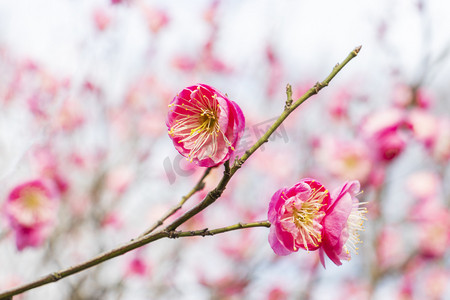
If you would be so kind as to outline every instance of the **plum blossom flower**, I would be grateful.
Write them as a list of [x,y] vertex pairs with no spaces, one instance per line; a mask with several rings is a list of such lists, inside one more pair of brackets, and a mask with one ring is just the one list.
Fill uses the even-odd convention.
[[287,255],[301,248],[310,251],[316,250],[321,246],[323,226],[322,221],[325,216],[325,212],[330,200],[329,192],[323,185],[316,181],[311,179],[303,179],[290,188],[283,188],[277,191],[272,197],[269,206],[268,219],[271,224],[269,236],[269,242],[274,252],[278,255]]
[[325,268],[324,253],[338,266],[342,264],[341,259],[351,260],[350,250],[356,254],[358,249],[357,244],[361,242],[359,238],[359,231],[364,230],[363,223],[366,219],[365,215],[368,210],[364,207],[360,207],[361,204],[356,197],[360,191],[360,183],[356,181],[345,182],[343,186],[335,190],[332,194],[330,204],[327,208],[325,216],[323,220],[323,241],[322,246],[319,251],[320,259]]
[[245,128],[245,119],[241,110],[237,104],[229,99],[213,88],[204,84],[198,84],[184,89],[173,99],[169,105],[169,111],[166,123],[169,135],[179,153],[198,165],[204,167],[209,167],[216,166],[226,161],[232,156]]
[[26,182],[14,188],[11,192],[4,206],[4,212],[8,220],[11,227],[16,235],[16,245],[19,251],[28,246],[36,247],[42,244],[48,233],[48,228],[53,222],[56,216],[57,203],[53,192],[42,180],[35,180]]
[[406,123],[403,111],[399,109],[392,108],[390,109],[382,110],[374,113],[366,117],[366,119],[362,122],[361,131],[362,135],[377,152],[377,158],[381,161],[386,161],[388,162],[395,158],[402,153],[406,145],[406,141],[405,138],[400,130]]
[[375,169],[369,146],[358,139],[351,140],[347,139],[340,139],[329,136],[321,136],[313,141],[314,150],[314,154],[320,164],[330,172],[330,174],[344,180],[351,178],[357,179],[363,183],[370,179],[371,174]]

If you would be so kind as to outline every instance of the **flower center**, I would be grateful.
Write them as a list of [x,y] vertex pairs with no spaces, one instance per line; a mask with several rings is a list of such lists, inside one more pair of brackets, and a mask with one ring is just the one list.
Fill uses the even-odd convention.
[[15,201],[9,206],[9,210],[10,214],[14,216],[18,221],[20,223],[24,225],[30,226],[37,222],[42,222],[46,221],[50,219],[53,212],[54,207],[48,197],[41,193],[43,192],[36,188],[26,188],[20,192],[20,198]]
[[27,189],[22,194],[22,202],[23,208],[32,211],[39,209],[42,205],[43,201],[42,196],[37,192],[33,190]]
[[307,251],[308,249],[308,244],[312,244],[317,247],[321,243],[322,237],[322,227],[317,220],[323,218],[324,213],[320,214],[319,212],[321,205],[318,205],[304,202],[300,211],[294,208],[293,213],[293,219],[294,223],[299,230],[302,240],[304,246]]
[[218,123],[218,119],[216,115],[212,110],[206,109],[200,114],[199,119],[199,125],[197,128],[191,129],[191,135],[195,134],[195,132],[200,131],[198,132],[204,131],[208,132],[210,134],[214,132],[216,129],[216,131],[220,130],[220,127]]
[[297,234],[295,233],[294,250],[297,250],[296,243],[301,244],[308,252],[311,245],[318,247],[322,241],[322,232],[323,226],[320,224],[326,212],[321,211],[325,197],[328,195],[328,191],[322,187],[318,189],[313,188],[307,200],[302,202],[295,198],[288,205],[285,216],[281,221],[287,225],[287,223],[294,223],[296,228]]

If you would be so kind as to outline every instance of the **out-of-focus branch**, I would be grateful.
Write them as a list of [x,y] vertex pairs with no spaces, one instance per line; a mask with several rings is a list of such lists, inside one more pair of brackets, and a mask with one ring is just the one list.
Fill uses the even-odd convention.
[[[211,191],[207,195],[202,201],[170,224],[163,230],[157,232],[144,235],[132,240],[124,245],[99,255],[89,260],[75,266],[48,275],[35,281],[4,292],[0,294],[0,300],[5,299],[9,299],[13,296],[49,283],[54,282],[97,265],[103,262],[126,253],[162,238],[173,238],[195,236],[207,236],[245,228],[258,227],[270,227],[270,223],[267,221],[244,224],[240,223],[231,226],[210,230],[206,229],[194,231],[175,231],[178,227],[216,201],[222,194],[231,178],[247,159],[260,147],[267,142],[269,138],[289,115],[299,106],[309,98],[317,93],[322,89],[327,86],[342,68],[360,52],[361,45],[350,52],[343,62],[335,66],[332,71],[322,82],[318,82],[294,103],[290,103],[288,89],[288,99],[284,110],[280,116],[261,138],[240,158],[236,158],[231,168],[228,160],[224,165],[225,169],[224,174],[216,187]],[[202,186],[202,179],[198,184]],[[150,229],[146,232],[151,232]]]

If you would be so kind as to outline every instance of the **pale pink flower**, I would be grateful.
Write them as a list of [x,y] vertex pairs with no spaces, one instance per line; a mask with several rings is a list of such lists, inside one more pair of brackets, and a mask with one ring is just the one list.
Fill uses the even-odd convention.
[[429,171],[421,171],[413,174],[408,177],[406,181],[406,187],[411,194],[416,198],[422,200],[436,198],[439,192],[441,185],[441,180],[437,174],[433,172]]
[[124,166],[119,166],[113,169],[108,173],[106,183],[107,188],[117,194],[123,194],[133,182],[135,175],[133,169],[126,165],[122,165]]
[[93,11],[93,20],[96,27],[99,31],[104,31],[109,26],[111,22],[111,18],[109,14],[103,9],[102,8],[98,8]]
[[362,135],[375,150],[377,154],[376,157],[382,161],[389,161],[397,157],[402,152],[406,145],[406,141],[404,135],[400,132],[400,128],[406,124],[404,114],[402,110],[393,108],[382,110],[365,117],[367,118],[362,122],[361,131]]
[[430,107],[433,101],[433,97],[428,90],[421,88],[417,88],[402,84],[398,84],[393,91],[393,101],[394,105],[400,108],[416,107],[426,109]]
[[63,104],[58,114],[57,122],[57,126],[64,130],[68,131],[72,131],[80,127],[85,121],[85,118],[81,106],[78,101],[71,99],[67,99]]
[[46,178],[52,181],[54,186],[61,195],[67,192],[69,188],[69,183],[66,177],[60,172],[58,162],[58,158],[52,150],[48,145],[44,146],[37,147],[33,150],[32,157],[32,161],[37,172],[42,178]]
[[322,222],[325,215],[325,211],[330,199],[328,190],[323,185],[316,181],[311,179],[303,179],[290,188],[283,188],[277,191],[272,197],[269,206],[268,219],[271,224],[269,236],[269,242],[274,252],[278,255],[287,255],[301,248],[310,251],[316,250],[321,246],[323,229]]
[[219,165],[229,159],[233,154],[245,127],[245,119],[239,106],[235,103],[210,86],[202,84],[185,88],[173,99],[169,105],[169,111],[166,123],[169,130],[169,134],[175,147],[179,153],[200,166],[205,167],[210,167]]
[[442,118],[438,120],[438,129],[436,133],[436,138],[431,148],[431,153],[432,157],[438,161],[443,162],[448,162],[450,159],[450,119],[446,118]]
[[394,85],[392,92],[391,98],[393,103],[396,107],[402,108],[406,108],[410,106],[411,106],[414,95],[413,96],[413,91],[411,87],[405,84],[401,83]]
[[181,56],[176,56],[172,61],[172,65],[176,68],[182,71],[187,72],[191,72],[195,69],[197,65],[197,61],[187,56],[179,55]]
[[361,242],[359,238],[359,232],[364,230],[363,223],[366,218],[367,209],[361,206],[356,196],[360,193],[360,185],[358,181],[351,181],[346,183],[341,187],[332,192],[330,204],[327,208],[326,215],[323,220],[323,243],[320,249],[320,259],[325,268],[324,253],[338,266],[342,264],[341,261],[343,259],[350,260],[351,257],[350,250],[356,254],[358,249],[357,244]]
[[168,14],[163,10],[158,8],[152,7],[143,4],[142,3],[141,8],[143,14],[149,30],[153,33],[157,33],[168,24],[170,20]]
[[101,226],[106,228],[110,228],[114,230],[118,230],[122,228],[124,223],[121,215],[116,211],[111,211],[106,214],[102,220],[101,225]]
[[444,299],[445,292],[448,287],[448,283],[450,282],[450,271],[443,266],[434,267],[428,272],[423,284],[425,289],[426,299],[435,300]]
[[423,110],[415,109],[410,112],[408,116],[408,124],[412,131],[415,138],[419,141],[423,143],[426,149],[435,160],[442,162],[448,161],[450,158],[450,119],[443,117],[437,117]]
[[19,251],[28,246],[36,247],[42,244],[49,233],[48,228],[54,221],[56,216],[57,204],[54,193],[42,180],[35,180],[24,183],[18,186],[11,191],[4,206],[4,212],[8,219],[10,225],[16,235],[16,244]]
[[352,101],[353,93],[350,91],[348,86],[345,86],[339,90],[334,94],[333,95],[331,101],[329,102],[328,109],[329,112],[332,117],[337,120],[343,120],[348,118],[348,110],[350,102]]
[[331,173],[331,175],[338,177],[343,180],[356,179],[362,182],[366,182],[373,170],[373,162],[371,157],[370,148],[364,143],[358,140],[342,140],[325,136],[315,141],[315,151],[314,153],[319,163]]
[[420,109],[414,109],[409,112],[407,122],[412,131],[414,138],[420,142],[423,143],[426,148],[430,148],[435,141],[436,137],[436,133],[438,129],[438,121],[436,117],[428,112],[424,110]]
[[378,237],[377,242],[376,253],[378,262],[380,267],[386,269],[386,268],[397,267],[402,263],[403,263],[407,255],[407,252],[405,248],[404,241],[403,232],[398,230],[398,228],[390,227],[385,226],[382,230]]
[[9,196],[5,205],[5,211],[12,226],[16,226],[18,224],[24,226],[32,226],[38,224],[45,224],[52,221],[55,213],[56,203],[53,193],[50,188],[40,180],[26,182],[14,188],[9,195]]
[[128,263],[126,269],[125,275],[130,276],[134,276],[143,277],[147,276],[151,273],[151,269],[149,264],[145,261],[141,252],[137,252],[134,256]]
[[445,213],[439,214],[436,215],[434,220],[428,222],[424,222],[419,224],[418,234],[419,240],[419,253],[425,257],[432,258],[440,258],[444,256],[450,244],[450,235],[449,231],[450,221],[450,214],[447,210]]
[[283,289],[284,288],[277,286],[275,286],[271,288],[267,295],[267,300],[283,300],[288,299],[288,295],[287,291]]
[[213,295],[211,298],[214,299],[242,299],[243,294],[250,283],[250,279],[242,276],[237,276],[237,274],[228,273],[217,279],[210,279],[208,276],[200,275],[199,283],[204,286],[210,289]]
[[427,257],[433,257],[431,258],[441,257],[445,254],[446,250],[450,244],[450,231],[447,229],[450,228],[450,211],[443,204],[439,202],[437,198],[431,197],[419,200],[417,204],[413,206],[409,214],[412,221],[414,221],[417,226],[416,230],[420,255]]

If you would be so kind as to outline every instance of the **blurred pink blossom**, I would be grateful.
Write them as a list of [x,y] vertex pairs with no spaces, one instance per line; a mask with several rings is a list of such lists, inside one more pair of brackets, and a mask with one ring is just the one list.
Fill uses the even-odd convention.
[[238,105],[216,90],[208,85],[201,84],[184,88],[172,101],[169,105],[169,111],[166,123],[169,130],[169,135],[173,141],[175,147],[179,153],[200,166],[205,167],[210,167],[219,165],[229,159],[233,154],[245,127],[245,119]]
[[213,295],[211,298],[214,299],[242,299],[242,295],[246,288],[249,284],[250,280],[246,278],[240,278],[234,274],[227,274],[222,277],[218,279],[210,279],[203,276],[198,281],[204,286],[210,288]]
[[414,198],[422,200],[433,199],[437,197],[441,185],[441,181],[439,177],[436,173],[429,171],[421,171],[411,174],[413,175],[408,176],[406,183],[406,188],[411,194]]
[[108,212],[104,217],[101,223],[101,226],[111,228],[115,230],[121,229],[123,226],[123,221],[122,217],[119,212],[115,211],[110,211],[112,212]]
[[111,22],[111,18],[109,14],[102,8],[95,8],[92,14],[94,23],[96,27],[99,31],[103,31],[107,29]]
[[36,180],[26,182],[17,186],[11,191],[3,208],[5,214],[11,227],[16,235],[16,244],[19,251],[27,247],[36,247],[41,245],[44,241],[49,233],[48,228],[55,222],[58,203],[54,193],[47,184],[40,180]]
[[271,288],[267,296],[267,300],[284,300],[288,299],[288,294],[282,287],[276,286],[272,288]]
[[47,145],[34,148],[32,154],[32,162],[35,166],[37,172],[41,177],[52,181],[53,185],[61,195],[62,194],[66,193],[69,188],[69,183],[66,177],[61,173],[60,168],[58,164],[58,159],[50,145]]
[[166,11],[163,10],[158,8],[148,6],[141,3],[141,9],[143,13],[148,28],[151,32],[155,34],[157,33],[163,28],[167,26],[170,20],[169,16]]
[[137,252],[133,257],[132,259],[128,261],[127,268],[125,274],[125,275],[130,276],[137,276],[141,277],[148,276],[150,273],[150,265],[144,260],[143,255],[140,251],[137,251]]
[[431,154],[433,158],[440,162],[448,162],[450,159],[450,118],[442,118],[438,120],[438,126],[436,134],[435,141],[432,145],[431,150]]
[[340,90],[333,94],[333,96],[328,106],[328,110],[330,114],[334,119],[339,120],[347,119],[348,117],[348,108],[350,103],[352,99],[352,94],[348,87],[347,86],[345,87],[340,89]]
[[321,246],[322,240],[322,221],[325,215],[325,210],[329,203],[330,199],[328,190],[320,183],[311,179],[303,179],[290,188],[283,188],[279,190],[273,195],[269,204],[268,219],[271,224],[269,236],[269,242],[274,252],[278,255],[286,255],[297,251],[301,248],[310,251],[316,250]]
[[372,170],[373,170],[373,164],[370,150],[367,145],[357,139],[351,140],[342,140],[328,136],[322,136],[314,141],[314,153],[319,163],[333,175],[343,180],[356,179],[364,183],[368,180]]
[[377,241],[376,253],[377,257],[377,263],[379,263],[380,267],[384,269],[394,267],[398,267],[406,258],[407,253],[405,248],[404,241],[403,233],[395,228],[386,226],[382,230],[379,235]]
[[426,299],[433,300],[437,300],[444,299],[445,291],[448,287],[448,283],[450,282],[450,271],[441,266],[442,267],[435,267],[430,270],[427,275],[425,281],[424,279],[423,285],[425,289],[425,293]]
[[438,121],[436,117],[430,113],[424,110],[420,109],[414,109],[409,112],[408,117],[408,123],[416,140],[424,144],[426,148],[430,149],[434,143],[436,138],[436,133],[438,130]]
[[132,168],[126,165],[119,166],[114,168],[108,173],[106,181],[107,188],[117,194],[123,194],[128,188],[134,179],[135,175]]
[[429,91],[421,87],[417,88],[413,87],[403,84],[399,84],[394,87],[393,94],[392,99],[393,97],[393,102],[395,106],[402,109],[407,108],[413,108],[428,109],[433,102],[433,97]]
[[410,112],[408,116],[408,123],[412,131],[415,138],[420,142],[422,142],[427,150],[433,158],[440,162],[447,162],[450,158],[450,119],[447,117],[437,117],[426,111],[419,109],[415,109]]
[[80,105],[79,102],[73,99],[68,99],[63,103],[58,115],[57,124],[58,128],[68,131],[72,131],[78,128],[84,123],[85,119],[84,114]]
[[405,119],[405,115],[402,110],[394,108],[390,108],[373,113],[367,116],[362,122],[360,130],[363,137],[376,152],[376,158],[382,161],[390,161],[402,153],[406,145],[406,139],[404,135],[400,130],[406,124]]

